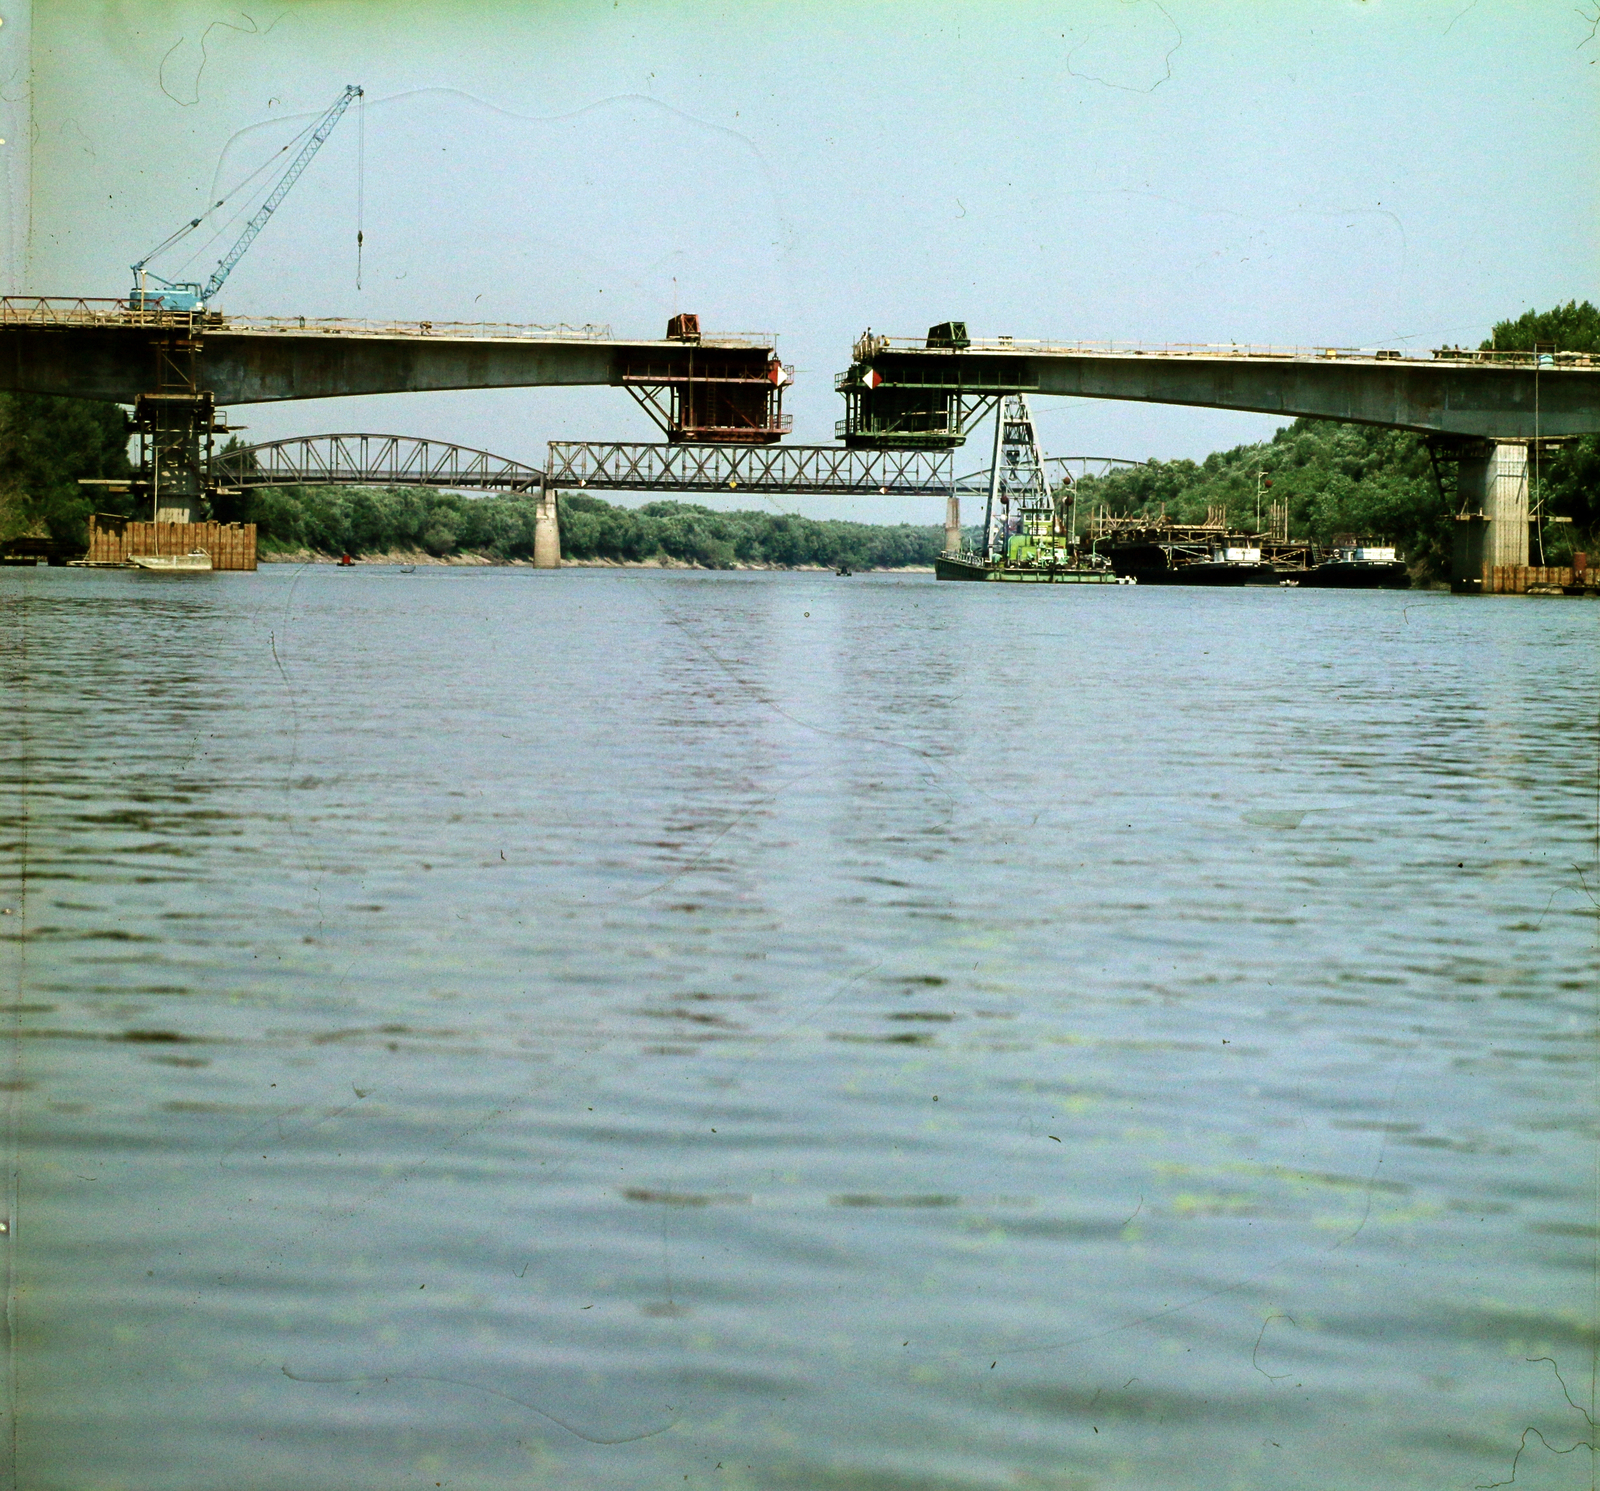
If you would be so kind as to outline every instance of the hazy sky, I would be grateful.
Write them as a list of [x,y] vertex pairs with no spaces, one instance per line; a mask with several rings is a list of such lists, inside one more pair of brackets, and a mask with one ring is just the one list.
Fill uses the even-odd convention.
[[[1481,339],[1495,319],[1600,291],[1600,0],[1338,0],[1278,4],[1119,0],[1058,4],[449,4],[266,0],[251,9],[131,0],[62,0],[8,8],[2,1],[12,289],[55,294],[124,294],[129,263],[264,161],[352,81],[367,89],[229,281],[217,303],[230,313],[607,323],[620,335],[660,335],[674,308],[697,311],[708,331],[773,330],[797,372],[794,441],[828,441],[842,406],[831,385],[863,327],[915,336],[936,320],[964,318],[975,335],[1427,347]],[[550,438],[653,438],[653,427],[620,390],[519,390],[250,407],[237,413],[255,438],[350,429],[433,435],[536,461]],[[1197,455],[1270,432],[1270,418],[1057,399],[1037,408],[1047,454]],[[801,502],[814,514],[936,521],[935,502]],[[232,238],[226,233],[188,271],[203,279]],[[360,289],[355,279],[358,194],[366,243]]]

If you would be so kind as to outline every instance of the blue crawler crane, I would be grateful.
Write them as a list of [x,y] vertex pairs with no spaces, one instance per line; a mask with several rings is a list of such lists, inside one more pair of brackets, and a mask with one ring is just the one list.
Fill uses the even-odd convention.
[[318,122],[273,189],[205,283],[168,281],[145,268],[151,260],[201,225],[201,216],[179,229],[131,267],[135,279],[127,301],[132,312],[203,312],[310,162],[352,102],[361,97],[364,89],[350,84]]

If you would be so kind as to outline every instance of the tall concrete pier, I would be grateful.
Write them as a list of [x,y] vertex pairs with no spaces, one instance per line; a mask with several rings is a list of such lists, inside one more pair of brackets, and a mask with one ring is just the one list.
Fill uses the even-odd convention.
[[1529,564],[1529,470],[1527,443],[1500,441],[1463,455],[1459,462],[1458,497],[1461,512],[1481,515],[1484,520],[1482,562],[1485,571],[1497,566],[1525,566]]
[[560,567],[560,541],[556,491],[542,484],[536,508],[533,564],[536,568],[555,569]]

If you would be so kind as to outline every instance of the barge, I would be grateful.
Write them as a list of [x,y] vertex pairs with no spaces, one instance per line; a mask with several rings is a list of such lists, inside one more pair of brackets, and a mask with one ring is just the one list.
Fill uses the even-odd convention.
[[1411,584],[1410,572],[1393,547],[1350,545],[1333,549],[1317,563],[1293,578],[1301,587],[1362,589],[1409,589]]
[[981,555],[969,552],[942,554],[935,559],[935,577],[940,580],[1017,583],[1134,584],[1135,578],[1119,575],[1105,562],[1091,563],[1095,556],[1063,555],[1060,560],[1053,557],[1058,551],[1052,551],[1052,557],[1042,561],[1011,562],[999,557],[986,559]]

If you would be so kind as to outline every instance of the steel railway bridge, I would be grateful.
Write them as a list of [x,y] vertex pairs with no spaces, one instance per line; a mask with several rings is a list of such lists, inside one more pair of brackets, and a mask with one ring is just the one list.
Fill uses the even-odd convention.
[[547,464],[541,469],[507,458],[441,441],[394,435],[349,433],[305,436],[235,448],[218,455],[213,466],[220,488],[239,489],[292,485],[424,486],[464,491],[599,490],[646,492],[866,495],[948,495],[952,486],[952,455],[948,452],[849,449],[841,446],[754,446],[621,442],[603,443],[549,442]]

